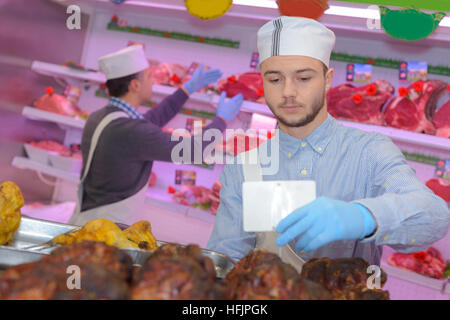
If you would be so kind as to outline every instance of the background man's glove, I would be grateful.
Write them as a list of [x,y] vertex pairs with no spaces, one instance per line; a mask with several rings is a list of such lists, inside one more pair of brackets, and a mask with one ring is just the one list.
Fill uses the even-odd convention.
[[233,97],[226,102],[225,101],[226,93],[223,91],[221,94],[219,102],[217,108],[216,116],[220,116],[222,117],[228,122],[232,121],[237,115],[239,112],[244,100],[244,98],[242,94],[238,94]]
[[190,94],[194,93],[194,92],[203,88],[210,84],[215,82],[222,76],[222,72],[218,69],[212,69],[204,70],[204,64],[201,64],[193,74],[191,79],[187,81],[184,85],[187,90]]
[[276,241],[277,246],[283,246],[300,235],[296,245],[297,250],[313,251],[330,242],[340,240],[352,240],[361,239],[373,233],[375,228],[375,221],[368,209],[362,205],[357,203],[349,203],[324,197],[320,197],[310,203],[297,209],[280,221],[276,228],[276,232],[281,234]]

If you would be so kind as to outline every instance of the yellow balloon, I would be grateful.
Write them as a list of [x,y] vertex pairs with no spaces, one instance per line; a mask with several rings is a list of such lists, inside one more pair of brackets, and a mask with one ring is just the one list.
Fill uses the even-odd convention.
[[185,5],[189,13],[194,16],[201,19],[206,20],[214,19],[222,16],[231,8],[232,4],[232,0],[185,0]]

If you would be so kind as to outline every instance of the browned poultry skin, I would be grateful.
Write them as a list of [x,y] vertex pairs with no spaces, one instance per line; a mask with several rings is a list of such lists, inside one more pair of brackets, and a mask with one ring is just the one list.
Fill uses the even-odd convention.
[[177,244],[173,243],[169,243],[162,246],[155,251],[148,259],[158,259],[164,257],[175,257],[184,258],[188,257],[194,259],[208,276],[212,280],[216,280],[216,274],[214,262],[210,258],[206,257],[202,254],[202,249],[197,245],[191,244],[184,246]]
[[24,201],[23,197],[19,188],[15,183],[9,181],[5,181],[0,186],[0,245],[4,245],[12,241],[14,234],[20,226],[21,215],[20,208],[24,205]]
[[225,280],[232,293],[232,298],[241,300],[278,299],[282,300],[291,299],[297,299],[299,296],[299,288],[298,284],[299,277],[297,271],[291,266],[282,262],[279,257],[264,250],[251,252],[239,261],[231,271],[226,276]]
[[128,228],[123,231],[127,239],[137,244],[140,249],[152,251],[158,248],[156,240],[152,233],[150,221],[142,220],[135,223]]
[[[0,275],[0,299],[77,299],[129,299],[129,287],[127,281],[131,275],[132,262],[130,257],[118,249],[99,242],[82,242],[59,248],[37,262],[16,266],[8,269]],[[67,266],[76,265],[81,269],[81,290],[68,290],[67,281],[70,274],[67,273]]]
[[[358,258],[340,258],[336,259],[322,258],[316,258],[308,261],[303,265],[301,276],[306,279],[310,280],[323,286],[331,293],[334,299],[346,299],[350,300],[365,299],[389,299],[389,294],[387,291],[375,289],[368,289],[366,282],[370,274],[367,273],[368,263],[362,259]],[[382,270],[381,281],[381,287],[386,281],[386,274]]]
[[200,248],[196,245],[189,245],[185,247],[175,244],[166,244],[157,249],[146,261],[137,275],[131,290],[132,299],[161,300],[169,300],[200,299],[204,300],[213,299],[227,299],[229,296],[227,288],[224,285],[216,283],[216,275],[213,261],[207,257],[202,256]]

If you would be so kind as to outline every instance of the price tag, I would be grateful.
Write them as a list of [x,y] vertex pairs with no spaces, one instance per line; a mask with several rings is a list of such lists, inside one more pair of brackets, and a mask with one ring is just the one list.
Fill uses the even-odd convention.
[[427,62],[423,61],[402,61],[399,66],[399,80],[415,81],[422,80],[427,80],[428,65]]
[[258,66],[259,60],[259,53],[257,52],[253,52],[251,56],[250,67],[254,69]]
[[346,80],[351,82],[364,83],[370,83],[372,80],[372,65],[370,64],[348,64],[347,67],[347,71]]
[[175,175],[175,184],[178,185],[195,185],[196,179],[196,171],[180,170],[176,170]]
[[188,69],[186,73],[186,75],[192,76],[192,75],[199,66],[199,63],[195,62],[193,62]]
[[435,177],[442,178],[450,181],[450,160],[438,160],[435,170]]

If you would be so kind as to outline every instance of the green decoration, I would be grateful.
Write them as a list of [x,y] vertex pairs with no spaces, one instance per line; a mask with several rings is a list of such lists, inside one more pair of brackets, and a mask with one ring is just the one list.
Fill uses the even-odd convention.
[[212,45],[233,48],[238,49],[240,45],[240,41],[235,41],[223,39],[215,38],[204,37],[196,35],[192,35],[184,33],[172,32],[165,31],[139,27],[127,26],[120,26],[113,22],[109,22],[107,26],[108,31],[109,30],[127,32],[142,34],[152,36],[160,37],[177,40],[187,41]]
[[[381,58],[366,57],[366,56],[351,55],[343,53],[332,52],[331,56],[331,60],[344,62],[351,63],[372,64],[373,66],[386,68],[397,69],[399,68],[400,60],[396,60]],[[433,74],[446,76],[450,76],[450,68],[446,66],[438,66],[428,65],[428,74]]]
[[441,20],[445,17],[446,13],[442,12],[437,12],[433,14],[427,14],[414,8],[407,8],[399,10],[392,10],[383,6],[379,6],[381,19],[381,24],[386,33],[392,37],[397,39],[409,41],[415,41],[424,39],[433,33],[438,26]]
[[413,153],[403,152],[402,152],[406,159],[410,161],[421,163],[429,165],[435,166],[437,162],[440,159],[431,156],[427,156]]

